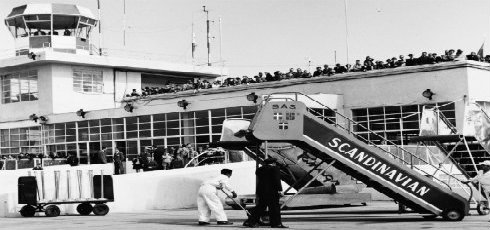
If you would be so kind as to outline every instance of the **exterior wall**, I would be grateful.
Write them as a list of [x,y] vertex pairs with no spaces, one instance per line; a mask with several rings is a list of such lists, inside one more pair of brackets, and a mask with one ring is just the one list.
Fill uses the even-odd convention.
[[50,66],[46,65],[42,65],[40,66],[35,66],[28,68],[15,68],[9,69],[4,72],[0,72],[0,76],[1,75],[9,73],[36,69],[38,73],[38,82],[39,100],[33,101],[27,101],[12,103],[3,104],[2,102],[0,105],[0,122],[24,120],[28,119],[29,115],[34,113],[40,116],[46,114],[50,114],[52,111],[52,106],[50,98],[52,97],[51,88],[52,82],[51,77],[51,70]]
[[134,89],[135,89],[139,92],[141,92],[141,73],[137,72],[127,72],[115,71],[115,101],[119,103],[116,105],[120,105],[119,101],[120,103],[123,99],[126,94],[131,94],[133,88]]
[[[84,109],[85,111],[112,108],[114,108],[113,85],[112,69],[100,68],[54,64],[51,65],[52,71],[52,99],[53,109],[52,113],[56,114],[61,113],[68,113],[73,112],[73,118],[77,117],[74,112],[80,109]],[[103,77],[104,89],[103,93],[87,93],[75,92],[73,89],[73,69],[81,69],[98,70],[103,72]]]
[[468,97],[469,101],[490,101],[490,89],[489,91],[490,83],[490,72],[486,69],[481,69],[471,68],[469,69],[468,70]]

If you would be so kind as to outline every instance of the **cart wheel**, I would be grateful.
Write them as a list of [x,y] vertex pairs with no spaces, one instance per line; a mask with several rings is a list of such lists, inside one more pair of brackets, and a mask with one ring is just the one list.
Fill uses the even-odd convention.
[[36,211],[35,207],[34,207],[30,205],[24,205],[19,212],[20,212],[21,216],[26,217],[32,217],[34,216]]
[[105,204],[95,204],[93,208],[93,212],[95,215],[102,216],[106,215],[109,211],[109,207]]
[[58,206],[54,205],[50,205],[45,208],[45,215],[48,217],[56,217],[60,215],[60,210]]
[[451,210],[443,212],[442,216],[444,220],[451,221],[459,221],[463,219],[464,217],[463,212],[462,212],[458,210]]
[[490,214],[490,210],[488,206],[487,202],[483,201],[478,203],[476,208],[479,215],[486,215]]
[[89,215],[93,210],[93,208],[91,204],[89,203],[82,203],[77,206],[77,212],[81,215]]

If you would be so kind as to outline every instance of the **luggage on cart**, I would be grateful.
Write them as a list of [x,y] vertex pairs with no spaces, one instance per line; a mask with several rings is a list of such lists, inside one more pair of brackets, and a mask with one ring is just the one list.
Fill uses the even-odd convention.
[[[66,172],[66,186],[62,187],[67,189],[66,193],[66,197],[60,197],[60,171],[54,171],[54,188],[55,194],[53,199],[46,199],[46,193],[44,172],[41,172],[40,178],[37,178],[37,173],[33,176],[23,176],[18,178],[18,203],[24,205],[19,212],[24,217],[30,217],[34,216],[36,212],[44,212],[46,216],[53,217],[59,216],[61,212],[58,205],[65,204],[78,204],[76,210],[81,215],[88,215],[92,213],[102,216],[109,212],[109,208],[106,203],[114,201],[113,182],[111,175],[94,175],[92,170],[88,170],[88,180],[82,180],[83,175],[81,170],[78,170],[76,176],[76,186],[72,186],[70,174],[70,170]],[[83,188],[87,181],[88,181],[88,193]],[[89,195],[89,197],[84,196]]]

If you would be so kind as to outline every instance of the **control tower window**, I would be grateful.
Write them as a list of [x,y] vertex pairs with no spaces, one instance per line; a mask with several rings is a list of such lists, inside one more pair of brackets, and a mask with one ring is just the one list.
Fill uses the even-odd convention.
[[103,93],[103,82],[102,71],[88,70],[74,70],[73,73],[73,89],[75,92],[88,93]]
[[13,73],[1,76],[2,92],[2,102],[3,104],[19,102],[26,101],[33,101],[38,100],[38,81],[37,70],[31,70],[33,71],[28,71]]
[[15,18],[13,18],[8,20],[7,19],[6,23],[11,33],[15,38],[20,37],[27,37],[28,35],[28,33],[25,27],[25,25],[23,19]]

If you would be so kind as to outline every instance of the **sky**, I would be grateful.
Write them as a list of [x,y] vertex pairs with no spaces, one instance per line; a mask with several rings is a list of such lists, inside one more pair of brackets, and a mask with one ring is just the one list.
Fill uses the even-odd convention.
[[[368,55],[379,61],[411,53],[418,57],[422,51],[441,54],[448,49],[462,49],[467,53],[478,50],[484,42],[490,52],[490,1],[485,0],[272,0],[101,0],[102,47],[106,49],[109,55],[118,55],[155,58],[173,62],[193,63],[197,65],[205,65],[207,60],[206,41],[206,16],[201,9],[204,4],[208,10],[211,23],[211,61],[215,66],[225,66],[231,76],[255,75],[259,72],[273,72],[277,70],[285,72],[290,68],[313,68],[326,64],[330,65],[352,63],[357,59],[363,60]],[[97,16],[97,0],[0,0],[0,17],[5,18],[15,6],[32,3],[72,3],[87,7]],[[1,52],[14,52],[14,40],[4,25],[0,30]],[[195,33],[197,45],[196,60],[192,60],[191,55],[192,27]],[[96,29],[92,34],[92,42],[98,46],[99,36]],[[126,6],[126,14],[124,14],[124,1]],[[125,40],[123,35],[126,30]]]

